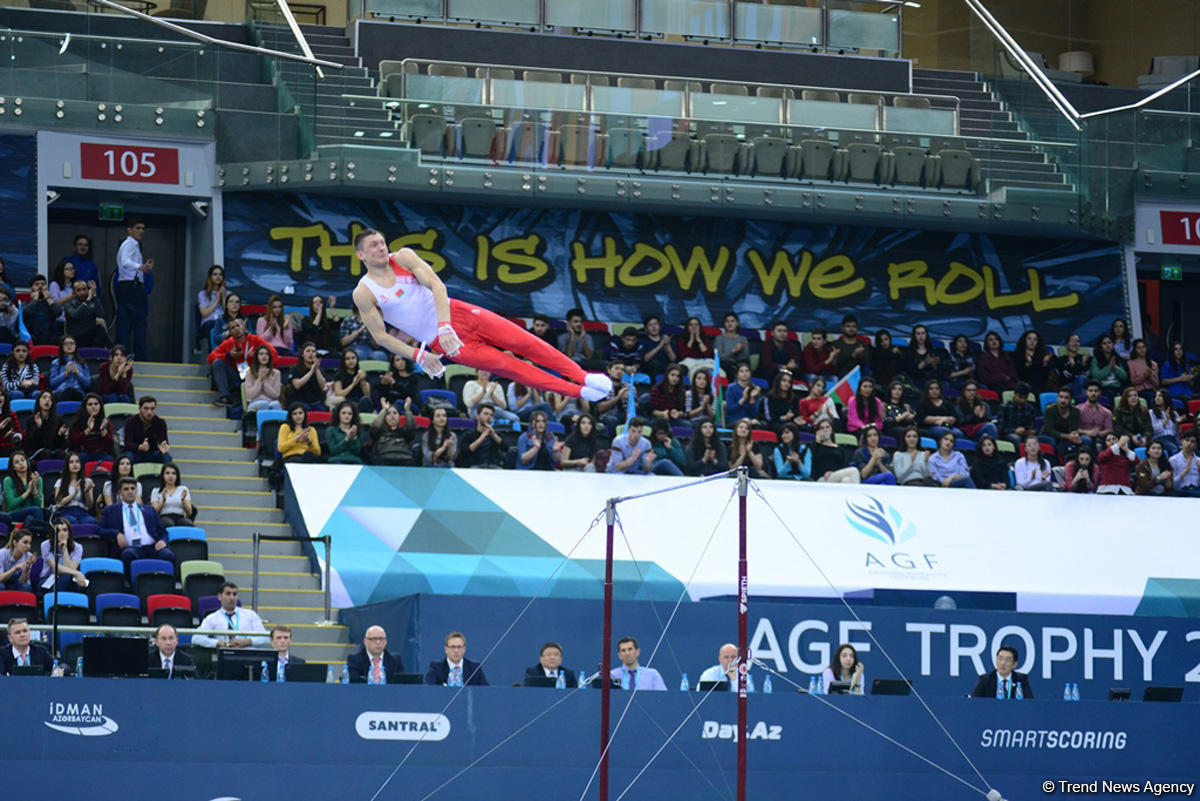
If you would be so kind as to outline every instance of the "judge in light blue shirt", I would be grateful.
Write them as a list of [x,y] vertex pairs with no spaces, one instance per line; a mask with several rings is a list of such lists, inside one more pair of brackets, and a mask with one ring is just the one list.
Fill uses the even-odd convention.
[[636,639],[632,637],[623,637],[618,642],[618,655],[623,665],[613,669],[610,674],[611,678],[621,681],[623,689],[630,690],[663,690],[667,689],[659,672],[652,668],[639,666],[638,661],[640,654]]

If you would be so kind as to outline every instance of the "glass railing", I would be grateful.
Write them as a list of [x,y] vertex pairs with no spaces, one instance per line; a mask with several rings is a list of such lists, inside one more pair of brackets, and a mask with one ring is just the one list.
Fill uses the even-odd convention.
[[892,57],[900,55],[903,3],[884,0],[813,0],[805,5],[761,3],[739,0],[507,0],[349,0],[348,13],[351,18],[358,17],[511,27],[562,32],[619,34],[635,37],[671,37],[689,40],[851,52]]

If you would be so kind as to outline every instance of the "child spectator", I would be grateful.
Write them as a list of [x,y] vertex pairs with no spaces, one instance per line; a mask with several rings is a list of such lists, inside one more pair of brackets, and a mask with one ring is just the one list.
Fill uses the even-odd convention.
[[1049,387],[1049,381],[1052,370],[1053,355],[1043,345],[1041,335],[1036,330],[1028,330],[1018,342],[1014,361],[1017,379],[1030,385],[1035,392],[1046,391]]
[[779,442],[774,450],[773,457],[776,479],[808,480],[811,476],[812,464],[812,453],[808,446],[799,440],[800,429],[792,422],[783,425],[779,435]]
[[717,434],[715,423],[710,419],[701,419],[695,429],[687,450],[688,457],[687,470],[688,475],[705,476],[726,471],[728,467],[728,455],[724,444]]
[[328,313],[335,305],[336,300],[333,296],[329,296],[327,309],[326,299],[318,295],[313,297],[310,302],[308,315],[301,322],[301,341],[307,343],[313,343],[318,352],[323,354],[334,352],[336,348],[336,334]]
[[1050,462],[1042,457],[1040,440],[1032,435],[1027,437],[1024,443],[1024,456],[1014,464],[1015,483],[1018,490],[1037,491],[1048,491],[1054,489],[1053,475]]
[[[344,464],[363,464],[364,436],[360,435],[361,429],[357,405],[351,401],[343,399],[337,406],[334,412],[334,424],[327,428],[325,434],[327,459],[329,463]],[[354,353],[348,349],[347,353]]]
[[339,329],[339,342],[342,349],[352,348],[358,356],[360,361],[369,360],[388,361],[388,353],[376,345],[361,319],[361,315],[356,304],[352,308],[352,315],[342,319]]
[[298,362],[289,375],[289,396],[291,403],[302,403],[307,410],[320,410],[325,407],[326,389],[327,381],[321,369],[316,346],[313,342],[306,342],[302,345]]
[[846,432],[855,433],[867,427],[879,428],[883,426],[884,415],[883,404],[875,393],[875,381],[869,377],[862,377],[853,399],[847,404],[846,417]]
[[571,470],[592,473],[596,471],[594,459],[599,446],[595,420],[591,414],[585,413],[577,418],[574,428],[563,444],[561,454],[560,465],[563,470]]
[[749,343],[746,337],[740,333],[740,320],[737,314],[731,311],[726,313],[723,319],[722,330],[713,340],[711,352],[707,350],[701,337],[701,328],[697,319],[693,330],[692,321],[689,319],[685,335],[688,339],[688,344],[698,352],[708,353],[704,356],[693,356],[693,358],[711,358],[715,357],[725,375],[735,374],[738,363],[749,360]]
[[798,401],[798,410],[795,421],[799,426],[814,429],[823,420],[833,421],[839,419],[837,409],[832,397],[825,396],[826,381],[821,377],[815,377],[810,384],[808,395]]
[[686,393],[682,378],[682,368],[678,365],[671,364],[663,371],[661,380],[652,389],[650,395],[650,407],[652,416],[657,420],[663,420],[673,424],[677,422],[687,425],[687,404]]
[[1153,434],[1153,427],[1147,411],[1142,408],[1142,400],[1135,386],[1128,386],[1123,389],[1112,414],[1112,429],[1119,436],[1127,436],[1133,447],[1145,447]]
[[896,477],[891,468],[891,458],[885,449],[881,447],[879,430],[873,426],[862,428],[859,438],[859,447],[852,460],[852,465],[859,469],[861,483],[896,485]]
[[446,409],[440,407],[433,410],[431,417],[431,423],[423,438],[422,446],[423,466],[446,467],[453,467],[457,454],[457,437],[448,427],[448,415]]
[[1067,463],[1065,471],[1064,489],[1068,492],[1081,493],[1094,493],[1097,489],[1099,477],[1099,471],[1091,450],[1083,446],[1076,453],[1075,458]]
[[928,458],[930,473],[930,477],[942,487],[957,488],[975,488],[975,484],[970,477],[970,472],[964,456],[960,451],[954,450],[957,435],[952,431],[946,431],[938,438],[938,450]]
[[1017,382],[1014,365],[1008,355],[1003,352],[1003,343],[998,333],[990,331],[985,335],[983,349],[976,359],[976,375],[979,381],[989,388],[998,392],[1013,389]]
[[896,378],[904,375],[905,367],[905,360],[903,351],[893,344],[891,333],[885,330],[879,330],[876,335],[875,346],[872,350],[870,365],[872,376],[880,386],[888,385]]
[[905,386],[900,380],[893,380],[888,386],[887,399],[884,405],[884,417],[883,422],[884,432],[898,441],[902,440],[906,429],[915,424],[916,416],[912,407],[904,400]]
[[66,436],[68,428],[59,418],[56,411],[54,395],[48,390],[41,390],[35,402],[34,411],[24,431],[23,446],[35,461],[44,458],[61,458],[66,448]]
[[1089,378],[1099,383],[1104,393],[1110,397],[1115,397],[1123,386],[1128,382],[1128,373],[1126,365],[1114,347],[1114,341],[1111,335],[1106,334],[1101,336],[1094,353],[1089,372]]
[[674,464],[679,471],[679,475],[683,475],[687,465],[687,461],[684,450],[679,440],[672,436],[670,424],[667,420],[660,419],[653,422],[651,436],[656,463],[668,461]]
[[1137,458],[1128,447],[1129,439],[1125,436],[1119,437],[1112,431],[1106,433],[1104,449],[1099,453],[1097,459],[1100,475],[1096,492],[1100,494],[1113,494],[1132,495],[1131,470]]
[[1138,495],[1171,495],[1173,488],[1174,478],[1173,471],[1165,454],[1161,443],[1155,440],[1147,446],[1146,457],[1137,463],[1135,470],[1135,483],[1134,492]]
[[932,380],[945,378],[949,371],[950,358],[941,347],[931,342],[926,326],[917,323],[912,329],[910,342],[905,354],[905,367],[908,378],[918,385]]
[[470,418],[475,419],[479,408],[486,404],[492,408],[494,418],[516,423],[519,419],[517,414],[509,411],[506,407],[506,400],[504,388],[497,381],[493,380],[490,372],[482,369],[477,369],[475,378],[468,381],[464,384],[462,391],[462,402]]
[[751,382],[751,370],[748,362],[743,362],[737,366],[736,379],[726,390],[726,400],[725,419],[727,424],[731,425],[741,420],[747,420],[751,426],[758,425],[762,412],[762,393],[760,388]]
[[1071,389],[1073,394],[1079,391],[1090,370],[1091,357],[1080,350],[1080,337],[1076,334],[1072,334],[1067,338],[1066,347],[1066,352],[1054,359],[1051,379],[1056,387],[1065,387]]
[[815,425],[815,442],[812,448],[812,474],[818,482],[839,483],[861,483],[861,474],[859,469],[849,465],[845,453],[834,442],[832,423],[829,419],[822,419]]
[[65,461],[62,474],[55,482],[53,489],[54,499],[53,511],[60,517],[65,518],[76,524],[85,523],[95,523],[96,519],[92,513],[95,502],[95,487],[92,479],[84,475],[83,461],[77,453],[69,453]]
[[192,519],[195,511],[191,501],[190,491],[182,482],[178,467],[173,464],[164,464],[159,474],[159,486],[152,490],[150,502],[164,527],[177,526],[193,526]]
[[1161,443],[1168,457],[1178,452],[1182,447],[1179,435],[1183,419],[1174,406],[1171,399],[1169,389],[1161,387],[1154,392],[1153,401],[1149,413],[1154,438]]
[[643,354],[643,371],[654,377],[660,375],[672,364],[676,363],[676,354],[669,337],[663,333],[660,318],[655,315],[646,316],[640,343]]
[[976,460],[970,476],[978,489],[1006,490],[1009,488],[1008,481],[1008,466],[999,456],[994,438],[985,434],[978,439]]
[[930,486],[934,483],[930,475],[929,462],[929,453],[920,448],[920,432],[915,426],[908,426],[899,438],[902,446],[893,456],[893,470],[899,484],[910,485]]
[[533,470],[548,471],[554,469],[559,458],[561,446],[553,432],[548,431],[548,415],[542,411],[536,411],[530,417],[528,428],[520,436],[517,443],[517,457],[516,467],[520,470]]
[[704,418],[713,419],[715,415],[713,390],[711,384],[711,373],[706,369],[701,368],[692,371],[690,385],[685,394],[685,404],[687,411],[687,419],[694,424],[698,420]]
[[266,312],[258,320],[256,326],[257,335],[266,343],[271,345],[278,354],[292,355],[295,349],[295,332],[289,316],[284,312],[284,303],[278,295],[271,295],[268,301]]
[[342,352],[341,364],[334,378],[332,393],[325,401],[330,408],[339,407],[341,403],[347,401],[355,404],[359,411],[369,413],[375,411],[371,387],[367,373],[359,367],[359,357],[355,350],[348,348]]
[[750,468],[750,473],[752,477],[770,478],[769,474],[764,469],[764,461],[757,444],[753,439],[751,425],[748,419],[741,419],[734,424],[729,451],[729,469],[735,469],[744,465]]
[[925,385],[922,397],[916,408],[917,423],[921,430],[940,440],[942,433],[953,432],[956,438],[963,434],[958,428],[958,414],[954,406],[943,398],[941,382],[931,379]]
[[29,357],[29,345],[25,342],[16,342],[8,358],[0,369],[0,381],[7,396],[12,399],[30,399],[35,398],[40,386],[41,375],[38,367]]
[[260,410],[282,410],[282,377],[280,371],[274,366],[274,356],[269,345],[264,344],[258,346],[254,351],[250,366],[246,373],[243,385],[243,391],[247,405],[245,412],[256,412]]
[[1000,409],[999,420],[999,434],[1014,444],[1020,444],[1030,433],[1035,433],[1037,413],[1037,409],[1028,400],[1031,390],[1028,384],[1019,381],[1013,392],[1012,400],[1003,404]]
[[970,343],[965,334],[957,334],[952,341],[949,357],[947,381],[951,386],[961,390],[967,381],[974,379],[975,362],[970,350]]
[[84,399],[81,407],[68,430],[69,447],[75,452],[79,453],[84,462],[107,461],[113,459],[114,449],[114,432],[111,422],[106,418],[102,399],[96,393],[89,393]]
[[[802,349],[801,358],[804,372],[809,380],[818,375],[833,375],[836,369],[834,363],[835,354],[832,347],[828,341],[826,329],[819,328],[812,331],[809,343]],[[872,364],[872,374],[876,374],[874,363]],[[890,344],[890,334],[888,334],[888,341]]]
[[99,375],[97,383],[97,393],[104,403],[122,402],[133,403],[133,392],[132,378],[134,364],[123,345],[118,344],[111,347],[109,359],[99,365]]
[[225,300],[228,290],[224,280],[225,276],[222,265],[212,265],[207,272],[204,288],[197,293],[197,306],[201,320],[198,335],[208,342],[212,342],[212,330],[217,324],[222,314]]
[[412,445],[416,429],[414,418],[406,409],[402,412],[400,408],[385,401],[383,410],[371,424],[371,465],[416,466],[416,460],[413,453]]
[[81,400],[91,387],[91,376],[89,370],[77,354],[77,341],[71,335],[65,335],[60,341],[58,355],[51,361],[49,381],[50,388],[58,400]]
[[458,460],[459,466],[497,469],[502,467],[503,455],[502,450],[503,440],[493,427],[495,408],[489,403],[480,404],[475,417],[476,426],[474,432],[461,434],[463,447]]
[[785,424],[794,421],[798,407],[798,401],[794,388],[792,371],[782,367],[773,377],[771,386],[766,396],[766,417],[773,431],[779,432]]

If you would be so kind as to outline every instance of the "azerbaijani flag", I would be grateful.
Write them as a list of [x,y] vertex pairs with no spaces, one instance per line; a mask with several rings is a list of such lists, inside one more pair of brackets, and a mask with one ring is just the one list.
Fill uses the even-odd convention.
[[636,416],[636,407],[637,393],[632,374],[625,373],[621,381],[627,384],[629,390],[626,414],[626,424],[631,419]]
[[861,379],[861,370],[860,366],[855,366],[850,372],[827,391],[826,397],[832,396],[839,405],[846,407],[856,393]]

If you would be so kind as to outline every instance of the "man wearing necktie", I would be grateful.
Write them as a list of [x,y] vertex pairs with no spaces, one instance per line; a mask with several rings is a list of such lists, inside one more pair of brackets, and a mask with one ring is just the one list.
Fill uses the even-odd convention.
[[465,658],[465,635],[457,631],[451,631],[444,639],[445,659],[431,661],[423,682],[427,685],[468,686],[485,686],[489,683],[479,663]]
[[14,667],[40,667],[44,673],[50,673],[53,660],[47,649],[40,644],[31,641],[31,632],[27,619],[14,617],[7,624],[9,644],[0,651],[0,675],[9,675]]
[[175,562],[174,554],[167,545],[167,535],[153,506],[137,504],[137,479],[127,476],[119,480],[119,502],[110,505],[103,510],[100,519],[100,535],[113,543],[126,567],[127,575],[131,561],[140,558],[155,558]]
[[289,626],[282,624],[275,624],[270,631],[270,638],[271,646],[277,653],[275,671],[277,680],[286,680],[286,667],[290,664],[304,664],[305,660],[299,657],[290,654],[290,646],[292,639],[292,633]]
[[157,628],[154,639],[154,643],[149,652],[148,667],[162,669],[168,671],[168,678],[175,678],[180,677],[174,672],[179,668],[194,668],[194,662],[188,653],[178,650],[178,636],[174,627],[169,624],[163,624]]
[[539,658],[539,664],[527,668],[525,678],[525,686],[530,686],[528,679],[544,677],[549,678],[558,678],[561,674],[566,688],[574,688],[578,686],[578,680],[576,674],[570,669],[562,667],[562,649],[557,643],[547,642],[542,647]]
[[1013,699],[1017,697],[1017,688],[1019,684],[1023,699],[1033,699],[1033,693],[1027,673],[1016,672],[1015,668],[1019,661],[1019,653],[1014,646],[1004,645],[999,648],[994,658],[996,668],[980,677],[970,696],[978,698]]
[[347,664],[351,683],[386,684],[396,680],[395,677],[403,673],[404,669],[401,659],[387,651],[387,633],[381,626],[373,625],[366,630],[363,639],[363,649],[347,658]]
[[620,681],[625,690],[667,690],[665,684],[657,669],[638,665],[640,651],[636,639],[632,637],[623,637],[618,642],[618,656],[623,664],[611,670],[611,678]]
[[[265,648],[270,641],[267,636],[257,635],[239,637],[233,636],[228,632],[244,632],[261,631],[265,628],[261,618],[253,609],[238,606],[239,589],[235,583],[226,580],[219,589],[218,598],[222,606],[202,619],[199,629],[215,632],[213,635],[194,635],[193,644],[209,647],[238,648]],[[223,632],[224,636],[215,636]]]

